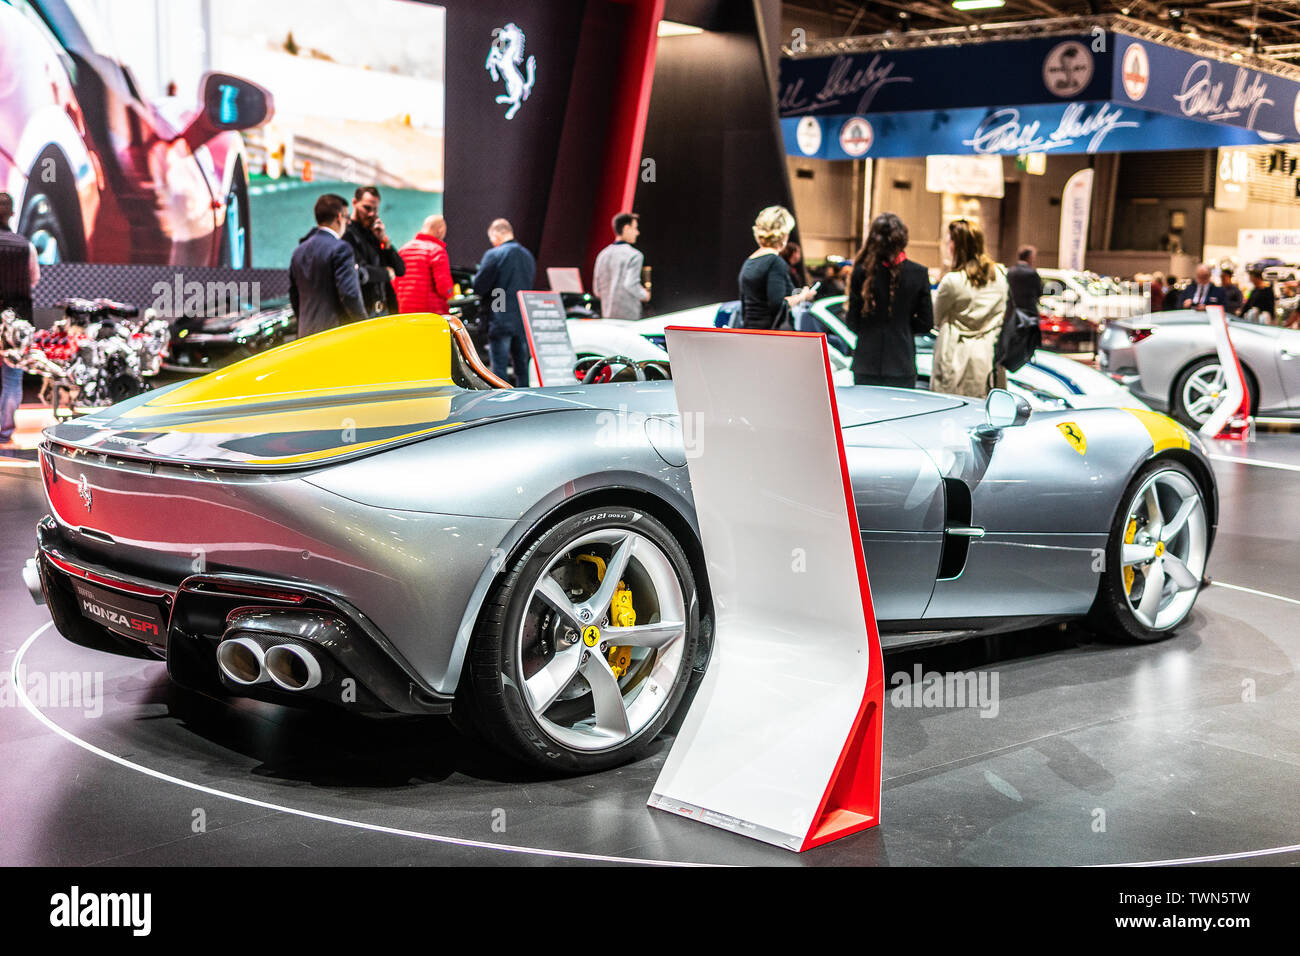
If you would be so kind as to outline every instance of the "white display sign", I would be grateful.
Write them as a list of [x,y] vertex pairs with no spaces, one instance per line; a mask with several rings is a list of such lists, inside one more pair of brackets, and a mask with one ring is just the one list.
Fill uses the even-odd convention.
[[1216,169],[1214,208],[1222,210],[1244,210],[1247,206],[1249,181],[1253,163],[1250,151],[1238,148],[1219,148]]
[[1058,268],[1063,270],[1083,271],[1090,217],[1090,209],[1094,174],[1091,169],[1082,169],[1073,174],[1067,182],[1062,194],[1061,219],[1058,252]]
[[1003,158],[996,155],[935,155],[926,157],[926,188],[929,192],[1000,198],[1004,196]]
[[1249,263],[1265,259],[1277,259],[1289,264],[1300,263],[1300,229],[1245,229],[1238,231],[1238,253],[1242,261]]
[[837,413],[824,335],[670,327],[667,336],[679,413],[703,441],[687,461],[716,617],[711,661],[649,799],[650,806],[797,852],[879,824],[883,663]]

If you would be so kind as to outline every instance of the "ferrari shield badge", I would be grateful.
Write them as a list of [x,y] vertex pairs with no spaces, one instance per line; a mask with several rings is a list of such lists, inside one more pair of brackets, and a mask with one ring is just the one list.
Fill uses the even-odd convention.
[[1075,423],[1071,422],[1063,422],[1057,426],[1066,439],[1074,449],[1081,455],[1086,454],[1087,444],[1086,437],[1079,426]]

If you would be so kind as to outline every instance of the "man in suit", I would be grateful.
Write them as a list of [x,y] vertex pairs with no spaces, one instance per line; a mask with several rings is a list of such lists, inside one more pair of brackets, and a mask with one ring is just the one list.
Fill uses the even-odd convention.
[[491,368],[496,375],[508,381],[507,366],[513,366],[515,386],[528,386],[530,354],[517,293],[534,287],[536,267],[534,256],[515,239],[511,224],[503,218],[498,218],[489,227],[487,235],[493,247],[485,253],[473,282],[474,290],[480,301],[480,313],[490,316],[488,333]]
[[1195,276],[1195,282],[1184,291],[1179,301],[1179,307],[1183,309],[1192,309],[1198,311],[1204,311],[1207,305],[1223,305],[1224,301],[1222,288],[1211,283],[1211,268],[1206,264],[1202,263],[1197,268]]
[[341,238],[348,221],[348,202],[341,196],[326,194],[317,200],[314,209],[317,227],[302,240],[290,259],[290,300],[297,317],[299,338],[349,322],[367,318],[357,274],[357,266],[351,246]]
[[367,315],[374,316],[398,313],[398,303],[392,279],[403,276],[406,270],[405,263],[388,238],[384,224],[379,215],[380,195],[376,186],[362,186],[355,191],[352,214],[342,238],[352,246]]
[[1036,248],[1030,244],[1019,248],[1017,262],[1006,271],[1015,307],[1036,316],[1039,314],[1039,300],[1043,292],[1043,282],[1036,269]]

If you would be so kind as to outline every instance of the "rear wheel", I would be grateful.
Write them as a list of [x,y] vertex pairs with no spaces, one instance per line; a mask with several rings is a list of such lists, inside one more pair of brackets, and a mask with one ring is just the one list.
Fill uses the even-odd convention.
[[[1198,428],[1203,425],[1226,397],[1228,389],[1226,374],[1218,357],[1205,357],[1192,364],[1178,377],[1173,390],[1172,409],[1174,416],[1186,424]],[[1246,374],[1245,379],[1253,415],[1257,404],[1257,397],[1250,376]]]
[[490,594],[472,649],[460,701],[484,738],[511,756],[532,765],[568,772],[592,772],[634,759],[645,752],[681,703],[694,665],[699,626],[694,580],[687,557],[671,533],[652,516],[626,508],[597,508],[558,522],[532,542]]
[[1208,521],[1203,491],[1189,471],[1176,461],[1158,459],[1145,466],[1130,483],[1111,527],[1099,591],[1090,618],[1101,632],[1138,642],[1152,642],[1169,636],[1191,611],[1201,587],[1209,551]]

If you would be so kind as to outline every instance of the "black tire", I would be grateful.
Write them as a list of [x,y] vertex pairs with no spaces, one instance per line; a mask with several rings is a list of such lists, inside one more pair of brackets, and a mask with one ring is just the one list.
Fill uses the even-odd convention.
[[250,268],[252,264],[250,216],[247,184],[242,163],[237,163],[231,187],[225,199],[227,215],[222,228],[218,266],[233,269]]
[[[628,508],[614,506],[589,510],[560,521],[537,536],[503,574],[489,594],[479,620],[456,701],[457,725],[470,721],[485,740],[514,760],[553,772],[588,773],[622,764],[644,755],[679,706],[689,684],[696,661],[700,627],[697,596],[689,559],[670,531],[650,515]],[[664,701],[647,721],[619,742],[605,747],[598,741],[579,750],[557,737],[561,711],[575,716],[593,710],[592,697],[585,678],[578,676],[566,684],[577,696],[557,698],[544,713],[545,722],[535,716],[522,688],[531,666],[536,674],[537,660],[554,661],[562,641],[551,638],[550,659],[545,637],[525,646],[524,624],[540,578],[555,561],[558,567],[577,568],[579,563],[566,561],[566,556],[577,552],[574,545],[596,532],[630,532],[651,542],[671,569],[683,602],[685,630],[671,683],[649,676],[656,664],[653,650],[647,660],[631,665],[619,685],[625,701],[642,693],[663,694]],[[629,563],[627,577],[631,582],[644,568]],[[586,651],[572,642],[568,646],[586,657],[601,650]],[[544,602],[533,606],[545,615],[551,615]],[[595,545],[582,545],[582,553],[589,553]]]
[[[1205,491],[1188,468],[1173,459],[1161,458],[1147,463],[1134,477],[1125,489],[1109,531],[1103,568],[1096,598],[1088,616],[1089,627],[1102,636],[1130,643],[1151,643],[1169,638],[1187,620],[1195,601],[1195,590],[1191,592],[1190,602],[1177,620],[1153,628],[1139,620],[1130,602],[1130,596],[1137,583],[1136,572],[1131,580],[1126,580],[1122,553],[1129,531],[1131,508],[1138,494],[1153,476],[1172,473],[1180,476],[1192,487],[1199,498],[1201,515],[1206,517]],[[1197,589],[1203,579],[1205,560],[1208,556],[1209,542],[1207,531],[1202,543],[1203,553],[1193,573],[1198,578]],[[1141,583],[1146,587],[1145,575]],[[1165,515],[1167,521],[1174,515]]]
[[[1219,368],[1222,364],[1217,356],[1205,356],[1191,364],[1178,375],[1173,388],[1170,405],[1172,416],[1192,428],[1198,428],[1207,420],[1213,409],[1204,416],[1198,416],[1189,411],[1184,398],[1185,387],[1191,378],[1209,368]],[[1252,415],[1256,413],[1258,405],[1257,390],[1252,377],[1243,364],[1243,372]]]
[[[58,159],[47,155],[39,159],[28,182],[36,189],[24,197],[19,216],[18,232],[34,242],[37,248],[38,256],[43,264],[82,261],[85,257],[85,244],[78,216],[77,198],[70,186],[56,184],[71,182],[71,174]],[[47,161],[52,159],[55,163],[55,184],[46,184],[44,174]]]

